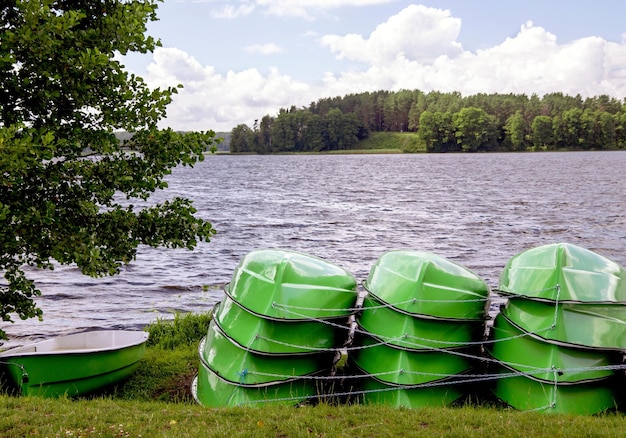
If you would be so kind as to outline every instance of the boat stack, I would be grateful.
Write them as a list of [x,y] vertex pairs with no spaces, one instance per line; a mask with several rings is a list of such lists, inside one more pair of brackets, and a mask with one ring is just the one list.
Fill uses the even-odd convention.
[[200,367],[192,388],[196,401],[207,407],[227,407],[244,405],[283,404],[294,405],[321,395],[320,384],[332,369],[338,350],[348,339],[350,315],[354,314],[357,295],[355,278],[343,269],[316,257],[292,251],[264,249],[249,252],[236,267],[230,284],[226,286],[224,300],[216,305],[207,335],[199,345]]
[[354,379],[353,389],[356,394],[360,394],[364,403],[413,408],[428,406],[447,406],[467,394],[461,383],[475,367],[480,345],[484,337],[489,291],[487,284],[471,271],[442,257],[426,252],[407,250],[395,250],[383,254],[372,267],[364,287],[367,291],[360,311],[356,317],[356,330],[348,355],[348,361],[358,377]]
[[493,388],[494,395],[509,405],[520,410],[544,410],[550,412],[577,414],[594,414],[615,408],[624,395],[623,364],[626,347],[626,273],[623,267],[593,252],[571,244],[555,243],[530,249],[510,258],[499,279],[499,292],[508,298],[495,320],[485,347],[496,365],[495,370],[499,375]]

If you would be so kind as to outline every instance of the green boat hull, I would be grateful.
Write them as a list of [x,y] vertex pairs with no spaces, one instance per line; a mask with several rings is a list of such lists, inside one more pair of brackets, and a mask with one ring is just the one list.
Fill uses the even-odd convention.
[[626,304],[626,271],[618,264],[593,252],[571,244],[555,243],[530,249],[510,258],[500,276],[498,288],[500,292],[507,295],[528,297],[532,299],[563,302],[618,303]]
[[293,406],[311,399],[315,399],[317,392],[316,384],[314,380],[303,379],[269,383],[264,385],[241,385],[226,381],[209,368],[201,361],[198,371],[198,375],[192,385],[192,393],[195,399],[200,405],[211,408],[221,408],[243,406],[260,407],[270,405],[276,405]]
[[497,380],[493,391],[495,396],[510,406],[518,410],[535,410],[547,413],[591,415],[614,409],[619,405],[613,388],[615,384],[612,379],[595,382],[570,385],[556,385],[552,383],[541,382],[522,376],[504,377]]
[[[73,397],[89,394],[128,378],[135,371],[144,355],[148,336],[146,332],[102,331],[84,333],[62,337],[3,352],[0,356],[5,371],[22,395],[48,397]],[[116,338],[124,337],[123,343],[117,343]],[[50,347],[53,342],[58,344]]]
[[201,342],[199,346],[199,352],[201,361],[222,378],[233,383],[255,385],[284,380],[292,380],[299,377],[316,374],[331,368],[333,364],[334,352],[313,353],[306,355],[267,355],[254,353],[237,344],[220,330],[218,326],[212,320],[207,335]]
[[367,335],[357,335],[352,345],[351,354],[349,355],[351,363],[365,373],[385,383],[400,385],[415,385],[450,379],[461,373],[468,371],[473,368],[469,352],[463,355],[455,354],[461,352],[447,351],[410,351],[386,345]]
[[549,343],[581,348],[607,350],[626,350],[626,306],[618,304],[599,304],[549,303],[519,298],[510,298],[502,309],[500,314],[520,330]]
[[249,350],[262,354],[308,354],[332,349],[344,343],[348,337],[347,317],[331,323],[314,321],[292,321],[267,319],[251,313],[229,298],[225,298],[214,310],[214,320],[221,330],[240,345]]
[[458,400],[465,396],[465,393],[455,385],[451,384],[447,384],[419,387],[407,387],[394,385],[390,385],[369,377],[359,379],[354,388],[360,403],[367,405],[379,405],[396,408],[416,409],[430,407],[446,407],[451,405]]
[[395,250],[383,254],[371,268],[365,287],[371,294],[380,300],[404,312],[420,316],[454,320],[484,320],[489,304],[489,287],[479,276],[467,269],[442,257],[428,252],[405,250]]
[[526,374],[530,378],[550,383],[555,381],[561,384],[599,380],[611,377],[616,373],[610,367],[621,363],[622,354],[614,352],[583,350],[548,343],[526,335],[500,314],[496,316],[491,332],[490,340],[485,344],[486,350],[489,354],[507,368]]
[[353,314],[357,297],[356,279],[344,269],[318,258],[297,252],[280,250],[256,250],[247,254],[238,265],[233,274],[231,282],[226,289],[226,294],[235,301],[253,313],[275,319],[300,320],[335,318]]
[[485,328],[484,321],[451,321],[423,318],[410,314],[403,313],[386,306],[367,295],[363,301],[363,308],[356,318],[359,330],[372,335],[390,345],[401,348],[417,350],[461,348],[466,347],[468,343],[477,342],[482,340]]

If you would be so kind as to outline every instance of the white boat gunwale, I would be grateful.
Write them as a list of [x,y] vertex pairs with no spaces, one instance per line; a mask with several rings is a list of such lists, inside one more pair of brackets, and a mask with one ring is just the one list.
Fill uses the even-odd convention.
[[[149,332],[139,331],[117,330],[99,330],[95,331],[88,331],[60,336],[13,348],[0,352],[0,359],[34,356],[47,356],[97,353],[102,352],[122,350],[123,349],[140,345],[146,342],[149,336]],[[98,337],[105,337],[107,342],[102,342],[98,343],[92,342]],[[83,339],[83,343],[76,342],[73,346],[69,342]],[[90,341],[96,345],[88,347]],[[117,337],[119,337],[119,343]]]

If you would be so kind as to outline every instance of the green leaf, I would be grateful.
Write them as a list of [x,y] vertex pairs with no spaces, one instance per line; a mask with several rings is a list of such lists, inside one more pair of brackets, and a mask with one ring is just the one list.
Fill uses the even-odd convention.
[[[25,265],[52,269],[54,259],[61,264],[76,264],[84,274],[96,276],[116,274],[121,266],[134,260],[139,244],[193,249],[199,241],[208,241],[215,231],[208,221],[195,217],[191,199],[178,199],[144,209],[119,205],[119,199],[148,199],[155,191],[168,187],[164,179],[178,165],[194,165],[215,144],[214,133],[180,133],[155,128],[163,116],[176,88],[150,89],[142,79],[125,71],[115,57],[119,53],[152,51],[160,42],[145,34],[148,22],[156,20],[157,0],[97,0],[89,2],[60,2],[52,0],[15,1],[10,11],[0,13],[1,44],[0,49],[0,181],[0,268],[7,282],[0,287],[0,317],[7,322],[14,316],[21,318],[42,317],[32,298],[41,293],[21,269]],[[120,145],[113,132],[122,130],[134,134],[129,142]]]

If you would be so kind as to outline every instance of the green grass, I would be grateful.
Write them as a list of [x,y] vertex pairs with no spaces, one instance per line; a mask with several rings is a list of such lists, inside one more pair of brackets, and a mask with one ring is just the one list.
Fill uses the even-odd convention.
[[623,415],[581,416],[549,415],[488,408],[461,407],[457,408],[399,409],[377,406],[332,406],[324,404],[312,407],[290,408],[281,407],[207,409],[193,404],[121,400],[102,398],[87,400],[53,400],[30,398],[14,398],[5,396],[0,398],[0,435],[4,437],[21,437],[32,436],[47,437],[233,437],[438,437],[442,436],[463,437],[609,437],[621,437],[626,429],[626,420]]
[[449,408],[399,409],[381,406],[319,404],[314,406],[290,407],[250,407],[210,409],[197,405],[191,397],[190,384],[198,365],[197,344],[208,328],[209,314],[195,315],[177,315],[173,321],[159,321],[147,328],[151,335],[145,358],[136,373],[126,382],[110,389],[105,394],[73,400],[65,399],[46,399],[0,395],[0,437],[242,437],[436,437],[443,436],[466,437],[534,437],[557,436],[622,437],[626,428],[626,414],[616,413],[593,416],[576,416],[514,411],[494,405],[467,404]]
[[212,312],[201,314],[176,314],[173,320],[167,320],[159,319],[154,323],[145,328],[149,335],[147,346],[154,346],[170,350],[177,349],[183,346],[197,345],[198,341],[207,333],[208,327],[212,317]]
[[380,150],[402,152],[426,152],[426,148],[420,142],[417,134],[409,132],[400,133],[396,132],[372,132],[368,138],[360,142],[356,146],[356,148],[362,150],[369,150],[379,152]]
[[190,388],[192,380],[197,372],[198,362],[198,341],[206,334],[212,316],[210,312],[203,314],[176,314],[173,320],[158,320],[146,328],[149,334],[148,345],[145,358],[136,373],[123,385],[113,388],[115,397],[121,399],[150,401],[157,400],[176,403],[181,402],[192,402],[192,397]]

